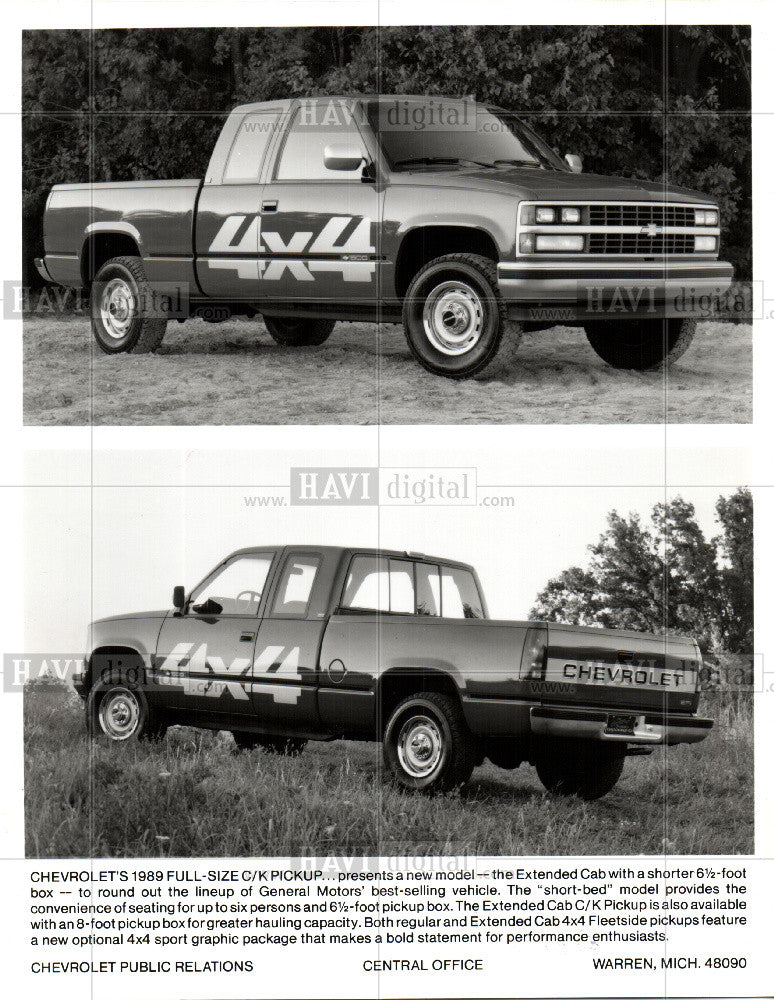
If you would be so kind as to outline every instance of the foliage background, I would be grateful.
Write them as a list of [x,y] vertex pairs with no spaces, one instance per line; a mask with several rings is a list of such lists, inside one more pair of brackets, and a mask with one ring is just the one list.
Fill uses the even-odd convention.
[[290,96],[350,92],[465,94],[512,109],[526,117],[559,153],[580,152],[588,171],[667,181],[699,189],[720,201],[725,235],[723,254],[736,265],[739,280],[751,279],[751,151],[749,26],[486,26],[145,29],[28,31],[23,35],[23,169],[24,283],[39,285],[32,258],[42,254],[42,216],[48,191],[53,183],[202,176],[224,117],[235,104]]
[[752,660],[754,637],[754,579],[753,498],[749,488],[739,488],[731,495],[718,497],[715,508],[719,533],[708,540],[697,523],[694,506],[679,497],[654,507],[649,524],[644,524],[636,513],[625,517],[612,510],[608,515],[608,527],[596,542],[588,546],[590,558],[587,567],[572,566],[550,580],[538,595],[529,617],[539,620],[690,635],[697,639],[705,659],[704,688],[736,692],[748,689],[752,682]]

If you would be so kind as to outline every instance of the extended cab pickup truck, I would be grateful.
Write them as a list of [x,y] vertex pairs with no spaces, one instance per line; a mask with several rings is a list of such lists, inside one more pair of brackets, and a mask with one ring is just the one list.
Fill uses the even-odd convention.
[[298,754],[308,739],[382,741],[387,772],[404,788],[433,792],[452,789],[466,782],[485,757],[505,769],[530,761],[548,790],[594,799],[608,792],[620,777],[626,754],[647,753],[652,746],[696,742],[706,738],[713,721],[696,716],[701,655],[694,640],[558,624],[489,620],[476,571],[466,564],[414,553],[322,546],[248,548],[230,554],[190,592],[176,586],[171,610],[104,618],[92,624],[84,672],[75,678],[76,689],[85,700],[88,729],[115,741],[162,736],[169,724],[184,724],[232,732],[238,747]]
[[203,179],[55,185],[49,197],[44,218],[45,257],[35,263],[46,280],[91,291],[91,322],[98,346],[107,353],[155,351],[161,344],[169,315],[219,321],[233,314],[261,315],[271,336],[283,346],[321,346],[338,320],[402,321],[413,357],[431,372],[457,379],[507,364],[525,329],[549,328],[558,322],[583,325],[596,354],[613,367],[648,370],[673,362],[689,347],[698,315],[731,285],[732,265],[719,261],[719,206],[699,193],[658,183],[581,173],[580,157],[568,154],[563,161],[531,128],[507,111],[453,98],[382,96],[284,100],[239,106],[227,118]]

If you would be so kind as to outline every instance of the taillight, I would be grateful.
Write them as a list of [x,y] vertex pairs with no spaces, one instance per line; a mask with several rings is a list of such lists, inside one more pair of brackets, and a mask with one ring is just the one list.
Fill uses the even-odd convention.
[[529,628],[526,636],[522,654],[520,674],[521,678],[543,679],[545,675],[547,640],[547,630],[543,628]]

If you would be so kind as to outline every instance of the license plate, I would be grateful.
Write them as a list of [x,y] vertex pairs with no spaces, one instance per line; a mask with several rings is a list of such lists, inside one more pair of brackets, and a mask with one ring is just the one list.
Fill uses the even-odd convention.
[[606,733],[620,735],[633,735],[636,717],[632,715],[609,715],[606,728]]

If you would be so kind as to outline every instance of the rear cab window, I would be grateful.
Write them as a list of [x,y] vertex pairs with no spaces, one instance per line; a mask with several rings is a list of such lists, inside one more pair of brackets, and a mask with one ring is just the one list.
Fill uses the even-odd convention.
[[375,612],[460,619],[485,617],[483,605],[474,576],[469,569],[415,560],[357,554],[351,560],[345,581],[339,608],[344,611],[363,612]]
[[223,176],[223,182],[251,181],[258,182],[264,157],[270,140],[277,126],[279,112],[253,112],[245,115],[240,123],[230,149]]

